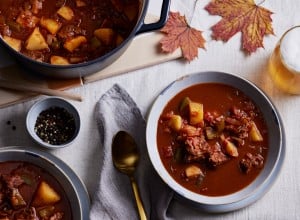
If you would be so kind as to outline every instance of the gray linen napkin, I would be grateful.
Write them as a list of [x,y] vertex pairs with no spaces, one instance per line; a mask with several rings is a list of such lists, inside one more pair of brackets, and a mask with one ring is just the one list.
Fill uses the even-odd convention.
[[146,123],[139,109],[136,104],[125,90],[116,84],[102,96],[96,105],[95,111],[95,115],[100,134],[101,146],[103,154],[100,163],[100,177],[97,191],[93,198],[90,215],[90,220],[102,220],[111,219],[118,220],[120,219],[131,220],[139,218],[129,178],[115,169],[112,162],[111,153],[111,146],[114,135],[120,130],[125,130],[133,136],[137,143],[141,156],[137,171],[135,176],[148,219],[158,220],[163,219],[169,219],[167,216],[167,209],[173,196],[173,192],[160,178],[155,171],[150,162],[147,152],[145,138]]

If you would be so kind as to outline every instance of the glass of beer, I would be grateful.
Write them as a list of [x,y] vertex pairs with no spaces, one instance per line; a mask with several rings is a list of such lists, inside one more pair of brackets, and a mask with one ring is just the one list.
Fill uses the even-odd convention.
[[285,32],[277,44],[270,58],[269,63],[269,73],[275,85],[284,91],[291,94],[300,94],[300,26],[295,26]]

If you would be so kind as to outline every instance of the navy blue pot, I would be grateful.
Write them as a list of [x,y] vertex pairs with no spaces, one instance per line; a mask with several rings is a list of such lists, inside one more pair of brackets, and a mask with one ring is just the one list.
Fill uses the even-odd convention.
[[55,65],[47,63],[34,60],[16,51],[6,44],[0,36],[0,43],[4,45],[13,56],[19,61],[21,65],[37,74],[53,78],[73,78],[86,76],[96,72],[104,68],[112,63],[120,57],[125,51],[130,44],[134,37],[139,34],[156,30],[162,28],[165,24],[168,18],[170,3],[171,0],[163,0],[160,18],[158,22],[147,24],[144,23],[146,13],[148,8],[149,0],[141,0],[141,9],[140,16],[135,27],[131,33],[119,46],[108,53],[96,59],[86,62],[77,64],[63,65]]

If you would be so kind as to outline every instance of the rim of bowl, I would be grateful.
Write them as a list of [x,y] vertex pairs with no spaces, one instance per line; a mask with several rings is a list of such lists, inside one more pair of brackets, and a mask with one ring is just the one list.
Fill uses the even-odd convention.
[[[275,180],[278,174],[281,169],[285,154],[285,134],[283,124],[280,116],[276,108],[264,92],[251,82],[243,78],[228,73],[212,71],[200,72],[187,75],[176,80],[163,89],[154,102],[150,110],[147,118],[146,137],[147,148],[150,159],[154,168],[163,181],[168,185],[181,197],[199,205],[204,205],[206,210],[220,212],[229,211],[243,207],[255,201],[265,194]],[[202,83],[220,83],[232,86],[240,90],[253,100],[263,113],[265,118],[274,119],[270,121],[266,121],[269,132],[269,147],[275,142],[277,146],[276,152],[269,150],[267,159],[264,167],[257,178],[251,183],[239,191],[228,195],[220,196],[207,196],[195,193],[185,188],[175,181],[165,169],[161,161],[158,150],[156,138],[157,132],[158,119],[167,102],[182,90],[191,86]],[[271,138],[272,132],[278,136]],[[240,83],[237,86],[236,82]],[[251,91],[251,96],[248,92]]]
[[[55,169],[68,184],[71,188],[71,190],[74,194],[76,198],[76,201],[69,201],[72,209],[79,208],[79,210],[74,210],[79,212],[81,216],[75,216],[75,220],[79,217],[79,220],[85,219],[89,217],[90,202],[90,198],[86,187],[83,182],[71,168],[67,164],[57,157],[43,150],[39,149],[34,149],[33,147],[25,146],[27,147],[15,146],[6,146],[0,148],[0,154],[11,154],[11,158],[10,161],[23,161],[27,162],[32,163],[46,170],[52,175],[51,170]],[[60,183],[58,179],[57,180],[64,189],[67,196],[68,196],[69,187],[67,192],[64,186]],[[2,163],[9,160],[0,160]],[[21,156],[16,157],[17,153]],[[27,155],[23,158],[22,155]],[[41,160],[41,163],[37,162]],[[56,178],[55,176],[52,177]]]
[[[53,96],[55,97],[48,97],[38,101],[31,106],[27,114],[26,119],[26,127],[29,134],[35,142],[39,144],[44,147],[51,149],[55,149],[65,147],[69,145],[74,142],[78,135],[80,131],[81,127],[81,121],[79,113],[75,106],[66,100],[62,98]],[[35,123],[37,119],[37,118],[42,111],[50,108],[51,107],[55,107],[55,106],[64,108],[65,109],[74,117],[75,123],[76,128],[73,136],[70,140],[62,144],[58,145],[53,145],[45,142],[38,136],[34,130]]]

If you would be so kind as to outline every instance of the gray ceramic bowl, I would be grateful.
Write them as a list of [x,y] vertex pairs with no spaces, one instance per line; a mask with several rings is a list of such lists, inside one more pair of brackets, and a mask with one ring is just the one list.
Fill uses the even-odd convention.
[[[164,182],[168,185],[175,191],[178,198],[198,209],[209,212],[227,212],[242,208],[254,202],[260,198],[268,191],[275,180],[282,166],[285,154],[285,135],[282,122],[278,112],[268,97],[256,86],[252,83],[242,78],[230,74],[219,72],[203,72],[183,77],[172,83],[163,90],[157,98],[152,107],[149,113],[147,121],[146,139],[148,152],[152,163],[155,169]],[[176,182],[169,174],[162,163],[157,147],[156,136],[159,117],[167,103],[173,97],[182,90],[193,85],[201,83],[220,83],[232,86],[240,90],[250,97],[262,111],[269,131],[269,146],[271,146],[263,169],[259,175],[250,185],[235,193],[224,196],[219,196],[213,197],[201,195],[188,190]]]
[[73,171],[62,161],[56,157],[46,152],[41,150],[37,150],[30,147],[4,147],[0,149],[0,162],[11,161],[22,161],[29,162],[44,169],[51,174],[56,178],[63,188],[70,202],[72,212],[73,220],[84,220],[89,219],[90,204],[90,200],[86,189],[83,183]]
[[[76,108],[69,102],[64,99],[57,97],[49,97],[35,103],[30,109],[27,114],[26,123],[26,127],[28,132],[33,139],[34,140],[39,144],[47,148],[53,149],[63,147],[65,147],[72,143],[78,135],[78,134],[80,130],[80,117],[78,112]],[[75,121],[75,130],[74,134],[71,139],[66,142],[62,144],[56,145],[50,144],[45,142],[39,137],[35,131],[35,126],[37,119],[41,112],[50,108],[52,107],[58,107],[63,108],[72,115]]]

